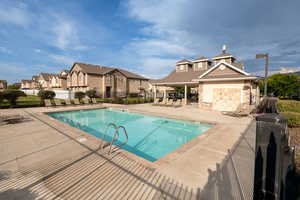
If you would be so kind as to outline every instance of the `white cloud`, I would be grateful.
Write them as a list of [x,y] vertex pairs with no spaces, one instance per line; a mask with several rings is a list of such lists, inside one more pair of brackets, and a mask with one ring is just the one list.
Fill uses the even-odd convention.
[[11,6],[7,6],[5,3],[1,4],[0,2],[0,22],[1,22],[18,25],[20,26],[24,26],[24,27],[30,24],[31,18],[30,20],[30,15],[26,9],[26,5],[25,7],[24,4],[17,4],[13,7]]
[[50,59],[51,59],[58,64],[66,65],[70,65],[74,63],[73,62],[77,61],[76,60],[75,58],[68,56],[54,54],[50,54],[48,55]]
[[41,53],[43,51],[40,49],[35,49],[33,50],[37,53]]
[[[280,67],[279,69],[269,70],[268,74],[269,76],[273,74],[279,73],[283,74],[288,73],[298,72],[300,71],[300,67]],[[264,77],[265,73],[265,71],[259,71],[252,74],[259,76]]]
[[55,16],[56,24],[55,22],[52,28],[52,32],[54,33],[54,46],[55,46],[62,50],[86,50],[88,47],[82,44],[81,43],[79,36],[77,31],[79,26],[76,22],[66,19],[60,16]]
[[167,75],[171,70],[175,69],[174,67],[176,60],[177,59],[166,59],[153,57],[149,57],[142,61],[143,62],[142,67],[143,70],[142,73],[151,78],[162,78],[162,77]]
[[0,52],[7,54],[11,54],[12,52],[12,51],[5,47],[0,46]]

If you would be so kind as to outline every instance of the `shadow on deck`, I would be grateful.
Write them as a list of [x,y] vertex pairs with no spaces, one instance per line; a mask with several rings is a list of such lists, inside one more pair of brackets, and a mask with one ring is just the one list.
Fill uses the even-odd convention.
[[74,141],[87,150],[87,154],[81,155],[76,154],[71,157],[47,160],[19,170],[16,174],[10,174],[4,171],[0,172],[0,199],[10,200],[11,199],[109,199],[221,199],[235,199],[238,197],[243,197],[240,199],[250,199],[252,192],[252,188],[254,160],[254,153],[255,129],[255,123],[252,123],[222,163],[218,165],[216,171],[210,171],[209,181],[203,189],[193,189],[186,186],[149,168],[125,156],[121,153],[116,153],[111,157],[104,156],[98,149],[92,149],[88,146],[83,144],[47,122],[29,113],[34,118],[54,129],[58,133],[63,135]]

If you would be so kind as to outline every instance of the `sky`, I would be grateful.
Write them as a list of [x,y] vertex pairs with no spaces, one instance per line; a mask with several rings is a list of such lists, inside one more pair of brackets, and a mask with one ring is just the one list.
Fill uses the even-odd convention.
[[152,78],[161,78],[174,69],[176,61],[184,58],[191,59],[201,56],[211,58],[221,53],[221,48],[224,43],[227,47],[227,52],[232,54],[240,61],[244,63],[246,71],[256,74],[262,74],[264,66],[264,59],[255,60],[255,53],[270,53],[270,72],[276,72],[293,70],[300,71],[300,21],[300,0],[240,0],[208,0],[86,0],[0,0],[0,79],[8,80],[9,83],[18,82],[23,79],[31,79],[32,76],[41,72],[57,73],[64,69],[70,69],[73,62],[82,62],[122,68]]

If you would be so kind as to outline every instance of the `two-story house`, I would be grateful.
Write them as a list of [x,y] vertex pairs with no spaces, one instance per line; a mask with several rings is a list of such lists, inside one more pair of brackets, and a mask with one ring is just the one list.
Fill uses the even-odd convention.
[[67,77],[67,87],[74,91],[84,91],[92,89],[95,89],[100,96],[105,97],[123,97],[129,94],[135,94],[139,93],[141,89],[148,89],[148,79],[144,77],[128,71],[122,69],[91,64],[79,63],[74,63]]

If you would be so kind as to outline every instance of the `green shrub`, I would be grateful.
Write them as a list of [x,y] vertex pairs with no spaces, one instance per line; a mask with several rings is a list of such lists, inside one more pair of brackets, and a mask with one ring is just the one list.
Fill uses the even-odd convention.
[[9,84],[7,88],[10,89],[15,90],[19,90],[20,89],[20,85],[14,84],[10,85]]
[[0,91],[0,104],[3,102],[4,98],[3,92]]
[[300,113],[296,112],[283,112],[282,114],[286,117],[288,118],[288,126],[291,127],[296,127],[300,126]]
[[17,90],[5,90],[3,93],[3,99],[9,100],[7,101],[11,104],[9,105],[16,105],[16,101],[19,97],[26,96],[26,95],[23,91]]
[[138,97],[139,94],[137,93],[131,93],[128,95],[130,98],[134,98]]
[[94,98],[98,95],[96,95],[96,90],[88,90],[87,92],[86,90],[86,94],[85,92],[86,96],[88,96],[90,98]]
[[85,97],[85,93],[80,91],[76,91],[78,92],[75,92],[75,98],[77,98],[81,100],[81,99]]
[[46,90],[40,90],[38,93],[38,95],[41,99],[43,101],[45,99],[53,99],[56,95],[54,91]]

